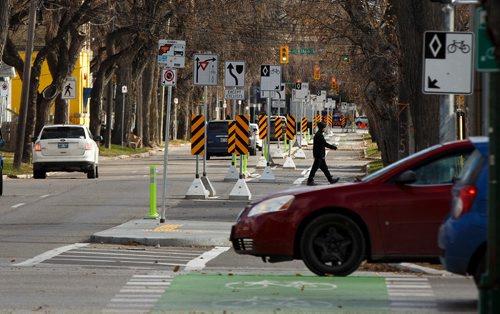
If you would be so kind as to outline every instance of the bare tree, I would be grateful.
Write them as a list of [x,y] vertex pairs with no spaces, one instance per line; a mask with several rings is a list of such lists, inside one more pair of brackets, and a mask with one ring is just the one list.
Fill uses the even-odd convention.
[[9,22],[11,7],[12,3],[11,0],[0,1],[0,61],[2,58],[3,52],[7,37],[8,32]]

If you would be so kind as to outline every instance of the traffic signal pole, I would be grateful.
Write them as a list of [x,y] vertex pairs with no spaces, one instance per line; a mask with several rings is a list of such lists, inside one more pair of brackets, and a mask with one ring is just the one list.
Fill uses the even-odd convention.
[[489,170],[488,203],[488,233],[486,271],[481,280],[479,305],[480,313],[500,313],[500,235],[498,221],[500,219],[499,196],[498,197],[500,174],[500,134],[499,125],[500,121],[499,117],[500,113],[498,106],[500,102],[500,93],[496,87],[500,85],[500,72],[493,72],[490,77],[489,121]]

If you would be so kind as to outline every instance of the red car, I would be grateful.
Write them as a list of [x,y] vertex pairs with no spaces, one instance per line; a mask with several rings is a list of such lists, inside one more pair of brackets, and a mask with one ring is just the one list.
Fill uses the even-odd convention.
[[259,256],[270,263],[302,258],[307,267],[315,274],[345,276],[354,272],[365,259],[371,262],[412,262],[423,261],[439,263],[439,251],[437,243],[438,228],[450,210],[452,182],[473,150],[472,142],[465,140],[436,145],[398,161],[354,183],[307,187],[286,190],[271,194],[260,200],[250,203],[240,214],[232,229],[230,239],[237,253]]

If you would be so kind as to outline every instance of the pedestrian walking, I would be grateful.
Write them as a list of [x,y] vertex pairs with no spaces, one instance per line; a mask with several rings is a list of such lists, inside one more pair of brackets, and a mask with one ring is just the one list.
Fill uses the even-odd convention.
[[309,176],[307,181],[307,185],[317,185],[314,181],[314,177],[317,170],[321,169],[330,183],[332,184],[337,182],[340,178],[333,178],[329,171],[328,167],[325,160],[325,148],[336,150],[337,146],[328,143],[325,139],[323,134],[325,130],[325,124],[321,122],[317,124],[318,130],[315,134],[313,142],[313,153],[314,161],[310,171]]

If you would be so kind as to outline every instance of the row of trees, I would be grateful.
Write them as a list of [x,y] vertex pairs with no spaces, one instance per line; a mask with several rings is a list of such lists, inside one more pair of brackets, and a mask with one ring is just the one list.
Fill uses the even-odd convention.
[[[280,44],[301,48],[306,46],[322,52],[311,58],[293,56],[285,71],[287,80],[312,81],[312,67],[319,62],[341,81],[342,92],[361,105],[370,118],[371,127],[381,149],[384,163],[388,164],[398,159],[398,134],[392,130],[397,129],[401,103],[408,104],[415,129],[414,150],[419,150],[439,141],[438,97],[423,95],[420,91],[422,34],[426,30],[441,28],[441,6],[430,1],[396,0],[339,1],[295,0],[282,1],[168,0],[85,0],[78,2],[67,0],[39,0],[37,27],[45,29],[32,69],[33,77],[29,91],[28,118],[25,127],[24,144],[48,121],[50,105],[55,104],[55,123],[66,123],[67,107],[59,96],[65,79],[74,69],[78,52],[86,46],[94,52],[91,67],[93,77],[90,110],[91,115],[90,126],[93,134],[100,134],[105,115],[110,116],[114,110],[114,126],[107,125],[107,142],[121,143],[122,128],[126,137],[133,128],[147,146],[158,145],[161,141],[163,109],[157,60],[157,44],[159,39],[186,39],[186,68],[179,71],[175,95],[182,105],[178,120],[181,127],[180,136],[188,139],[190,114],[196,110],[194,102],[202,97],[202,90],[192,86],[192,73],[190,57],[195,52],[210,51],[219,55],[221,60],[245,60],[247,67],[246,86],[258,85],[260,64],[277,63],[277,50]],[[31,0],[5,0],[0,3],[0,54],[3,62],[16,68],[18,74],[22,76],[24,63],[15,43],[24,32]],[[495,43],[500,42],[498,7],[497,1],[487,0],[484,4],[489,13],[489,23]],[[45,93],[39,91],[39,77],[43,61],[48,62],[53,81]],[[129,90],[124,103],[119,89],[116,95],[116,107],[113,111],[113,88],[117,86],[127,85]],[[310,84],[317,89],[328,89],[329,78]],[[23,161],[30,162],[29,144],[24,148]],[[340,55],[348,53],[351,58],[348,64],[340,62]],[[465,17],[458,27],[466,29],[468,21]],[[124,111],[117,104],[125,103]],[[468,16],[466,10],[458,17]],[[125,123],[121,125],[123,111]]]

